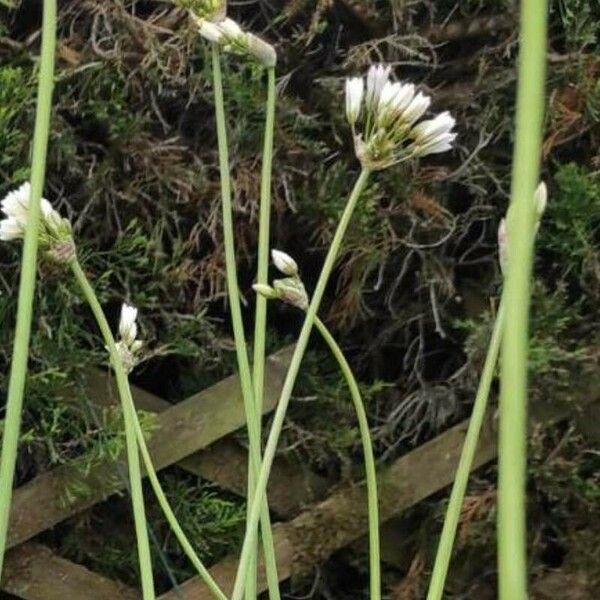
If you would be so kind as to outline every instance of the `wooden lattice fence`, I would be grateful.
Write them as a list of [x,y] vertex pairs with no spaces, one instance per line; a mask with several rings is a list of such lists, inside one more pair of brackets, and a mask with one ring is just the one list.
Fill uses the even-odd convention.
[[[32,541],[37,535],[104,500],[123,486],[115,465],[108,462],[95,468],[86,476],[73,467],[61,466],[40,475],[15,491],[10,519],[9,548],[1,589],[25,600],[64,600],[137,599],[141,597],[136,590],[97,574],[82,566],[58,556],[49,548]],[[156,427],[149,444],[157,470],[176,464],[233,492],[243,495],[247,460],[245,451],[230,435],[245,424],[238,377],[232,376],[174,406],[138,388],[133,389],[137,408],[157,413]],[[362,483],[339,485],[328,495],[328,482],[290,462],[277,460],[274,468],[269,493],[271,508],[283,521],[275,526],[274,535],[281,580],[304,573],[325,560],[334,552],[362,538],[367,531],[366,496]],[[464,421],[379,470],[380,497],[382,530],[385,538],[386,522],[451,483],[468,423]],[[545,422],[562,419],[572,414],[573,406],[585,406],[584,410],[596,410],[600,394],[600,376],[592,376],[586,380],[573,382],[568,399],[534,407],[533,419]],[[264,408],[267,414],[276,403],[290,357],[290,349],[286,348],[268,358]],[[159,600],[212,600],[200,579],[192,578],[173,590],[162,595]],[[89,375],[87,383],[92,400],[99,405],[117,401],[106,374],[95,372]],[[474,466],[478,468],[496,457],[494,421],[490,417],[483,430]],[[226,592],[231,588],[237,559],[233,555],[214,565],[210,571]],[[73,486],[90,491],[83,496],[64,494]],[[265,590],[265,581],[261,573],[259,586]]]

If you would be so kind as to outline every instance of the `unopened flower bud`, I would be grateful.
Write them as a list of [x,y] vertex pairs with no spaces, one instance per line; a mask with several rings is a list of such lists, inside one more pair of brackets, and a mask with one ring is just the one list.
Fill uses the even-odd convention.
[[262,296],[267,299],[278,299],[279,295],[275,289],[270,286],[266,284],[260,284],[256,283],[258,284],[253,284],[252,288],[257,294]]
[[547,189],[546,184],[542,181],[536,189],[534,196],[535,207],[536,213],[538,220],[542,217],[546,209],[547,203]]
[[296,277],[289,277],[284,279],[276,280],[273,283],[274,287],[280,299],[285,302],[302,310],[306,310],[309,304],[308,295],[302,282]]
[[119,334],[127,346],[131,346],[135,341],[137,334],[137,326],[136,321],[138,312],[137,308],[125,303],[122,306],[119,327]]
[[248,50],[257,62],[267,68],[275,67],[277,60],[277,55],[273,46],[252,33],[248,33],[247,38]]
[[272,259],[275,266],[281,273],[290,277],[294,277],[298,275],[299,270],[296,261],[290,256],[287,253],[274,249],[271,252]]
[[351,125],[355,124],[359,116],[364,94],[364,81],[362,77],[346,78],[346,92],[345,96],[346,104],[346,116],[348,121]]
[[508,241],[506,220],[504,217],[500,222],[498,229],[498,242],[499,262],[502,274],[505,274],[507,266],[508,258]]

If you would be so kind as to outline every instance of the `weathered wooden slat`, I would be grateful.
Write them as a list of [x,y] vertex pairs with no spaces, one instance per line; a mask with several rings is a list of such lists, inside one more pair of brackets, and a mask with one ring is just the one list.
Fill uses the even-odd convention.
[[[329,483],[326,479],[317,475],[298,462],[291,459],[277,458],[274,463],[268,489],[269,506],[276,515],[285,519],[293,518],[301,508],[325,496]],[[232,438],[223,438],[203,449],[177,462],[178,466],[191,473],[213,482],[225,489],[241,496],[246,496],[248,454],[246,450]],[[118,403],[114,382],[108,373],[93,369],[86,376],[86,386],[90,400],[95,404],[101,406]],[[150,412],[160,413],[172,408],[172,404],[147,391],[132,385],[132,394],[137,408]],[[289,494],[289,489],[295,489],[295,494]]]
[[[86,475],[71,466],[59,467],[41,475],[15,491],[11,510],[8,545],[12,547],[59,523],[69,517],[101,501],[122,487],[122,481],[116,475],[115,465],[107,462]],[[157,428],[149,443],[154,465],[159,470],[175,463],[192,454],[241,427],[245,422],[238,377],[232,376],[178,404],[172,406],[157,416]],[[278,398],[289,359],[289,349],[269,357],[265,387],[264,412],[272,410]],[[80,489],[85,493],[73,493]]]
[[[301,574],[327,559],[332,553],[364,535],[368,529],[366,490],[363,484],[346,486],[288,523],[277,525],[274,530],[275,545],[278,550],[278,564],[279,575],[282,581],[294,574]],[[395,461],[392,465],[381,471],[378,477],[380,504],[380,519],[382,523],[449,485],[453,480],[469,421],[464,421]],[[488,418],[483,428],[473,466],[474,470],[496,458],[496,435],[493,419]],[[573,412],[573,402],[556,402],[536,408],[533,419],[537,421],[548,422],[564,418]],[[211,572],[227,594],[231,592],[236,570],[236,557],[229,557],[212,567]],[[581,383],[572,392],[572,399],[589,405],[600,400],[600,378],[594,378],[590,381]],[[197,578],[192,578],[180,586],[185,600],[213,600],[204,584]],[[261,592],[266,590],[266,582],[261,562],[259,582]],[[172,591],[161,596],[158,600],[177,600],[178,596]]]
[[48,548],[40,544],[26,543],[10,551],[6,557],[4,577],[2,584],[3,590],[26,600],[139,600],[140,596],[136,590],[101,576],[80,565],[59,557]]

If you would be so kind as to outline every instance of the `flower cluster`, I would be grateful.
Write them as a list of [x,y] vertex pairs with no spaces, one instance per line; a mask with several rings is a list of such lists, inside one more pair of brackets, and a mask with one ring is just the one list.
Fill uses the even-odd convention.
[[[506,273],[508,262],[508,254],[509,242],[507,221],[511,220],[512,211],[509,209],[507,216],[500,221],[498,232],[498,241],[499,263],[503,274]],[[533,202],[535,213],[535,223],[533,236],[535,236],[539,230],[541,219],[546,209],[547,203],[547,188],[545,183],[541,182],[536,189],[534,195]]]
[[[41,197],[40,206],[39,244],[41,248],[49,253],[49,255],[58,261],[65,262],[73,258],[75,250],[72,235],[71,223],[66,219],[62,218],[58,212],[54,210],[47,199]],[[26,182],[17,189],[8,193],[0,203],[1,210],[5,214],[5,218],[0,221],[0,241],[11,241],[23,238],[29,217],[31,189],[30,183]]]
[[226,15],[227,5],[225,0],[175,0],[175,4],[190,11],[195,17],[217,21],[224,19]]
[[305,287],[299,276],[299,270],[296,261],[287,254],[278,250],[272,250],[272,259],[275,267],[287,277],[280,279],[273,280],[273,286],[262,284],[254,284],[253,288],[255,292],[268,299],[278,299],[302,310],[308,309],[309,300]]
[[277,60],[277,56],[275,50],[271,45],[252,33],[244,31],[234,19],[226,18],[219,21],[214,21],[200,18],[196,18],[200,35],[210,42],[218,44],[224,51],[244,56],[250,56],[260,64],[266,67],[274,67]]
[[126,372],[130,372],[136,365],[138,361],[138,355],[143,345],[143,341],[137,340],[137,326],[136,321],[138,313],[138,309],[123,302],[121,312],[119,326],[119,333],[120,339],[116,344],[118,352]]
[[[350,78],[346,80],[346,117],[352,128],[357,156],[364,166],[373,169],[382,169],[409,158],[444,152],[451,148],[456,135],[452,130],[456,122],[448,112],[444,112],[431,119],[418,122],[428,109],[431,103],[431,98],[417,91],[413,84],[390,81],[391,66],[378,64],[370,67],[365,81],[362,77]],[[357,132],[357,123],[362,122],[362,131]]]

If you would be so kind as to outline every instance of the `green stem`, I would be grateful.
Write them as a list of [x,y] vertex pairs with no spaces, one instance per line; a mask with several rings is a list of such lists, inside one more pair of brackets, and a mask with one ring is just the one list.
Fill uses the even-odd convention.
[[185,553],[215,598],[219,600],[227,600],[227,597],[219,587],[210,574],[196,553],[191,543],[185,534],[178,521],[163,490],[159,480],[146,444],[142,428],[141,428],[129,386],[128,387],[126,401],[132,413],[135,417],[134,422],[136,436],[139,447],[147,474],[156,497],[171,528]]
[[502,346],[499,441],[498,508],[498,546],[499,600],[525,600],[527,596],[526,534],[525,495],[527,442],[526,435],[529,307],[533,256],[533,232],[535,223],[535,207],[532,201],[539,177],[541,151],[546,49],[547,0],[521,0],[521,40],[517,94],[515,148],[514,147],[510,216],[508,223],[508,263],[505,287],[506,315]]
[[[267,98],[261,182],[259,219],[257,283],[268,284],[271,194],[273,144],[276,94],[275,68],[267,68]],[[256,295],[256,302],[253,359],[253,373],[254,395],[257,431],[260,439],[262,426],[261,419],[263,404],[266,334],[267,310],[267,299],[260,295]],[[255,600],[257,596],[257,588],[256,584],[258,544],[253,549],[250,566],[248,570],[246,581],[246,600]],[[254,475],[249,456],[247,507],[249,512],[255,486]],[[271,579],[268,583],[269,588],[278,587],[278,582]],[[274,570],[270,569],[266,572],[268,577],[276,575]]]
[[327,284],[339,252],[342,241],[359,198],[367,182],[370,171],[364,167],[356,182],[342,215],[327,255],[311,301],[288,369],[267,442],[248,521],[232,596],[232,600],[241,600],[243,594],[245,577],[252,547],[256,543],[261,504],[266,495],[267,484],[290,399],[303,357],[307,347],[311,331]]
[[142,476],[140,467],[138,449],[136,439],[134,410],[127,402],[129,387],[127,375],[124,369],[109,325],[107,321],[102,308],[88,279],[77,260],[75,259],[69,263],[73,273],[93,313],[109,352],[122,405],[122,409],[125,428],[127,460],[138,552],[143,600],[154,600],[155,596],[151,557],[146,520],[142,484]]
[[[251,468],[256,478],[260,468],[260,434],[256,425],[260,416],[256,414],[253,386],[246,344],[239,296],[234,239],[230,178],[222,78],[218,45],[212,43],[212,61],[214,85],[215,108],[218,143],[221,186],[224,240],[228,295],[243,399],[246,416],[250,449]],[[279,589],[274,547],[266,494],[262,494],[258,510],[257,522],[260,517],[266,573],[269,584],[269,596],[271,600],[280,600]]]
[[56,0],[45,0],[43,7],[43,18],[40,66],[32,156],[31,179],[31,195],[22,256],[15,335],[6,405],[6,413],[0,460],[0,577],[2,572],[7,537],[22,410],[27,368],[35,286],[40,215],[40,202],[44,184],[51,112],[54,71],[54,59],[56,40]]
[[337,361],[349,387],[359,426],[365,466],[368,506],[370,579],[370,600],[380,600],[381,594],[379,517],[376,468],[367,416],[358,385],[351,369],[340,347],[319,317],[315,317],[315,326],[322,336]]
[[466,489],[487,407],[490,390],[497,362],[504,323],[504,302],[501,301],[496,318],[472,412],[465,438],[450,497],[429,586],[427,600],[441,600],[452,552],[454,542]]

